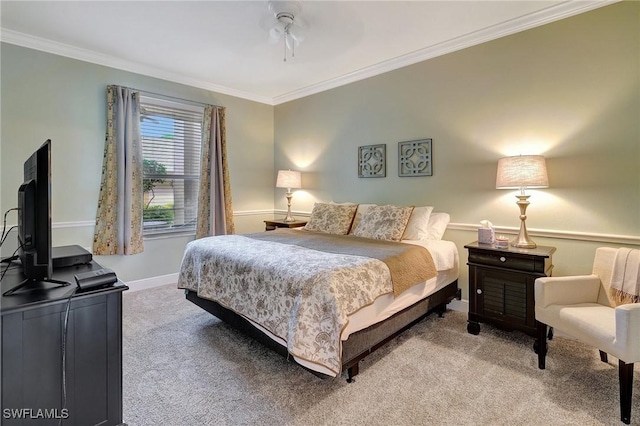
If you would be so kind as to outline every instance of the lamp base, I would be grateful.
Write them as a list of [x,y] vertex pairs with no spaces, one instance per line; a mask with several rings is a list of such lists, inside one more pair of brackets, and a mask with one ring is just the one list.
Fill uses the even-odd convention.
[[526,228],[524,231],[524,235],[522,235],[523,231],[521,227],[520,232],[516,239],[511,242],[511,246],[517,248],[524,248],[533,249],[537,247],[537,245],[526,233]]
[[515,195],[518,199],[517,204],[520,209],[520,218],[521,222],[518,236],[511,242],[511,246],[518,248],[527,248],[532,249],[537,247],[536,243],[529,237],[526,226],[526,207],[530,204],[528,200],[529,196],[527,195]]
[[287,223],[291,222],[295,222],[297,220],[292,216],[290,211],[288,211],[288,212],[284,219],[282,219],[282,221]]
[[292,194],[290,190],[288,190],[286,194],[287,202],[287,207],[288,207],[286,216],[283,220],[283,222],[294,222],[297,220],[292,216],[291,209],[291,204]]

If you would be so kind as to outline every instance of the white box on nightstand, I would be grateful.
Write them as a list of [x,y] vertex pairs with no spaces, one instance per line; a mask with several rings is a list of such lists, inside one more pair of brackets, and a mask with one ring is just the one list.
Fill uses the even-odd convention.
[[478,242],[482,244],[493,244],[495,239],[495,233],[494,228],[478,228]]

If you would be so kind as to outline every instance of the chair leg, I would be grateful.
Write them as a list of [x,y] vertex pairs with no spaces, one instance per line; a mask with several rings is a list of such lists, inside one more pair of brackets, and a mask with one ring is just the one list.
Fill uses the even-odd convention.
[[621,421],[626,424],[630,424],[631,409],[632,401],[633,379],[634,363],[626,363],[619,359],[619,373],[620,395],[620,399]]
[[599,350],[600,356],[601,361],[607,363],[608,361],[608,357],[607,353],[601,350]]
[[547,350],[547,325],[540,322],[536,320],[537,339],[536,342],[536,351],[538,355],[538,365],[539,369],[545,369],[545,361]]

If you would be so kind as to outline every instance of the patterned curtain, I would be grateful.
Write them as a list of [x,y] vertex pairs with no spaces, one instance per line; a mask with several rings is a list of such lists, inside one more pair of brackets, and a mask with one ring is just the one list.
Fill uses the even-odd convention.
[[235,233],[228,166],[227,160],[226,147],[225,108],[221,107],[207,106],[204,113],[200,178],[200,185],[198,201],[198,214],[196,232],[196,239],[208,236],[231,234]]
[[93,246],[93,253],[97,255],[135,254],[144,251],[142,227],[143,205],[142,160],[140,125],[140,106],[139,93],[124,87],[109,85],[107,89],[107,128],[103,162],[101,185],[100,189]]

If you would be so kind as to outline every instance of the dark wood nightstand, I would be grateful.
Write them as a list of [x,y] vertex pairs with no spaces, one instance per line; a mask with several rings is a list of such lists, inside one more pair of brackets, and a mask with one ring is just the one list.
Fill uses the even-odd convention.
[[274,230],[277,228],[294,228],[301,227],[306,225],[307,221],[303,220],[298,220],[291,222],[286,222],[282,220],[265,220],[265,230],[268,231]]
[[553,266],[552,255],[557,248],[540,246],[534,249],[504,248],[496,248],[492,245],[475,242],[465,245],[468,250],[469,282],[469,309],[467,331],[476,335],[480,332],[480,322],[490,323],[508,330],[519,330],[535,337],[536,333],[534,302],[534,280],[539,277],[551,276]]

